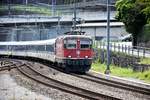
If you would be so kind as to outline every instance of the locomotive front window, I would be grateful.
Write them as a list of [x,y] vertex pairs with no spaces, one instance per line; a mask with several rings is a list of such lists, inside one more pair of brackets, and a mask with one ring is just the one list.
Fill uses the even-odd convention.
[[80,41],[80,48],[83,49],[88,49],[92,47],[92,41],[87,39],[83,40],[85,39],[81,40]]
[[64,42],[64,48],[71,49],[75,49],[77,47],[77,43],[75,39],[66,39]]

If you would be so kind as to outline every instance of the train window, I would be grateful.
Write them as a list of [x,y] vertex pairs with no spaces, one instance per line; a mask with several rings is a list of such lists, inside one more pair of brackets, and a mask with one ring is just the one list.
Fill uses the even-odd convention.
[[71,49],[75,49],[77,46],[77,41],[74,39],[68,39],[64,41],[64,48]]
[[0,50],[7,50],[7,46],[3,45],[0,45]]
[[46,45],[46,51],[54,52],[54,45]]
[[35,50],[40,51],[44,51],[45,49],[45,45],[36,45],[36,46]]
[[15,45],[11,46],[12,48],[12,50],[17,51],[23,51],[25,49],[23,45]]
[[82,39],[84,40],[80,40],[80,48],[83,49],[87,49],[92,47],[92,41],[88,39]]

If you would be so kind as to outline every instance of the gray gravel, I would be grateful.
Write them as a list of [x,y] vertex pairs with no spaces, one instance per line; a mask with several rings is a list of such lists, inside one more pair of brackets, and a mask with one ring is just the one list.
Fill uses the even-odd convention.
[[[49,100],[88,100],[83,98],[82,98],[75,95],[74,95],[67,93],[61,91],[53,88],[47,87],[41,84],[29,79],[25,77],[23,77],[23,75],[17,71],[15,70],[13,70],[11,74],[14,79],[15,77],[15,79],[19,85],[29,89],[34,92],[44,95],[52,99]],[[41,99],[44,100],[46,99]]]
[[18,85],[17,84],[15,81],[10,75],[8,71],[4,71],[6,72],[0,72],[0,100],[53,100],[43,95],[35,93],[36,92],[33,92],[26,88],[22,87]]
[[42,67],[38,67],[43,65],[40,65],[36,63],[35,62],[35,66],[34,67],[38,70],[39,70],[44,74],[48,75],[49,77],[54,78],[56,79],[64,82],[75,86],[84,88],[85,89],[90,90],[104,94],[106,94],[112,96],[117,97],[121,99],[128,100],[149,100],[150,98],[150,96],[141,94],[140,93],[136,93],[129,91],[121,89],[119,89],[105,85],[95,83],[95,82],[88,81],[83,79],[72,76],[71,75],[62,73],[52,69],[46,66],[41,68]]
[[[117,97],[124,100],[150,100],[150,96],[137,93],[135,93],[128,91],[120,89],[119,89],[105,85],[95,83],[95,82],[88,81],[83,79],[72,76],[71,75],[62,73],[43,65],[36,63],[34,63],[34,67],[36,70],[40,70],[41,72],[42,73],[52,78],[54,78],[65,83],[66,83],[89,90],[112,96]],[[43,96],[41,100],[47,100],[46,98],[48,98],[48,100],[86,100],[84,98],[78,97],[78,96],[67,93],[51,88],[47,87],[29,79],[25,77],[17,71],[15,70],[11,70],[11,76],[16,80],[17,84],[21,87],[26,87],[24,88],[31,91],[27,92],[26,93],[30,94],[31,92],[35,94],[37,93],[42,95]],[[14,93],[13,91],[12,94]],[[31,100],[33,99],[28,99]],[[1,97],[0,99],[1,100]]]

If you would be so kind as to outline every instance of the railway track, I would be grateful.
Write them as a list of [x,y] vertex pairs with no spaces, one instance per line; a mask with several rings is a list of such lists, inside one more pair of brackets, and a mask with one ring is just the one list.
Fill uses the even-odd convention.
[[46,85],[46,86],[54,88],[65,92],[69,93],[85,98],[92,100],[100,100],[104,99],[107,100],[105,99],[110,100],[121,100],[118,98],[114,97],[98,93],[88,90],[73,86],[69,84],[53,79],[47,76],[32,68],[32,65],[29,63],[25,63],[20,66],[22,67],[18,66],[17,67],[17,68],[21,73],[35,81],[42,84]]
[[92,73],[88,73],[85,75],[72,74],[73,76],[84,79],[90,81],[95,82],[99,84],[102,84],[110,86],[121,89],[123,89],[135,92],[143,94],[150,95],[150,89],[144,88],[141,87],[128,84],[116,81],[110,80],[103,78],[98,77],[91,74]]
[[0,62],[0,71],[9,70],[9,71],[14,68],[17,68],[17,65],[21,64],[17,61],[18,62],[8,59],[1,59]]
[[[11,59],[12,60],[6,59],[1,61],[3,62],[3,63],[1,67],[0,66],[0,71],[5,70],[9,70],[13,68],[17,68],[21,73],[35,81],[37,81],[37,82],[56,89],[69,93],[85,98],[94,100],[109,99],[113,100],[112,99],[118,100],[120,99],[115,97],[109,96],[95,92],[94,92],[90,90],[86,90],[82,88],[68,84],[65,83],[49,77],[44,74],[43,75],[41,71],[39,71],[33,67],[32,63],[24,62],[19,60],[15,60]],[[95,82],[99,84],[105,85],[120,89],[124,89],[125,90],[134,92],[146,95],[150,95],[150,89],[132,85],[124,83],[111,80],[108,80],[104,78],[98,77],[94,75],[91,73],[87,73],[86,75],[72,74],[70,74],[76,77],[81,78],[85,80]]]

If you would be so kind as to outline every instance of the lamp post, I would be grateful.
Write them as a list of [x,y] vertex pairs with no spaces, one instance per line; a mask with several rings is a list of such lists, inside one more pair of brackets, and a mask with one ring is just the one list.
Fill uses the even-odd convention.
[[109,49],[110,45],[109,47],[110,37],[110,0],[107,0],[107,66],[105,72],[105,74],[109,74],[110,72],[110,47]]

